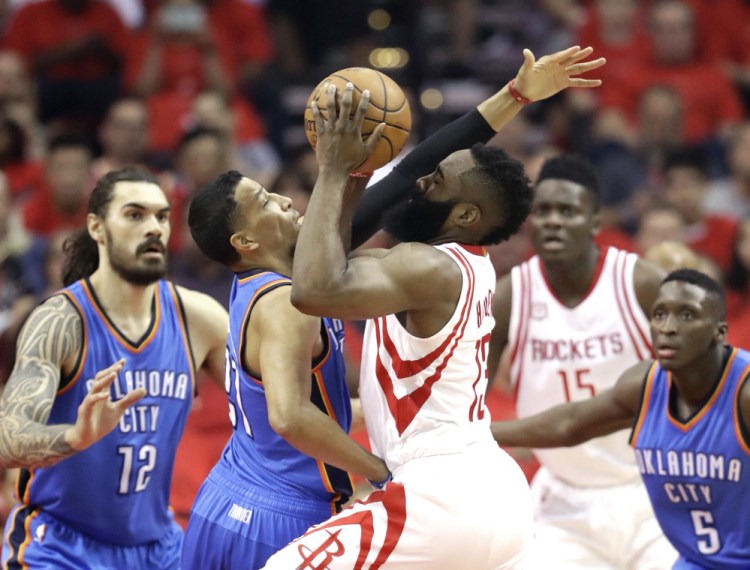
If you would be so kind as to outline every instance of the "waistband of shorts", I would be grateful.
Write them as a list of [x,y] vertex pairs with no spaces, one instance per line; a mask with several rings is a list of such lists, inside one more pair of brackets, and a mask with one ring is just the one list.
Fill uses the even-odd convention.
[[206,482],[220,487],[220,489],[237,497],[247,500],[249,504],[281,513],[324,519],[330,517],[335,511],[332,503],[326,501],[313,499],[297,495],[284,494],[254,485],[247,481],[239,481],[233,473],[219,462],[210,472]]

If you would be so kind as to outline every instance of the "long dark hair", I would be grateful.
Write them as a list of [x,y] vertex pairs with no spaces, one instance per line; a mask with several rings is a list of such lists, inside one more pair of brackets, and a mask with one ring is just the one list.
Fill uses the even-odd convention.
[[739,224],[733,245],[731,265],[727,272],[725,279],[725,285],[728,290],[743,293],[747,291],[750,284],[750,268],[745,267],[739,255],[739,244],[743,227],[747,224],[750,231],[750,217],[746,217]]
[[[66,258],[63,269],[63,285],[67,286],[92,274],[99,267],[99,256],[97,243],[89,235],[87,227],[75,231],[63,242],[63,248]],[[87,211],[102,218],[106,216],[115,185],[120,182],[145,182],[157,184],[156,178],[152,174],[130,167],[109,172],[98,181],[90,196]]]

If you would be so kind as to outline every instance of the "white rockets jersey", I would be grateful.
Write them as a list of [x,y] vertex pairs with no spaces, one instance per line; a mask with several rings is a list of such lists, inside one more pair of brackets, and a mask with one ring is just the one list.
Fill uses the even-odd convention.
[[[526,417],[566,402],[587,399],[613,386],[625,370],[640,360],[652,357],[648,321],[638,303],[633,286],[633,273],[637,256],[611,247],[606,252],[602,252],[591,289],[585,298],[575,308],[568,308],[559,301],[546,282],[540,259],[536,256],[512,270],[512,309],[509,330],[509,345],[511,352],[511,381],[516,394],[516,409],[519,417]],[[571,448],[543,449],[533,451],[541,464],[557,477],[571,485],[601,487],[638,480],[633,451],[628,444],[628,430],[622,430]]]
[[490,416],[483,399],[487,386],[486,359],[490,334],[494,326],[492,307],[496,277],[494,269],[483,247],[452,244],[435,246],[453,259],[461,270],[463,280],[461,293],[452,316],[441,330],[429,338],[418,338],[409,334],[394,315],[368,320],[364,336],[360,383],[360,395],[373,453],[383,458],[391,470],[416,457],[459,453],[472,443],[492,437],[489,431]]

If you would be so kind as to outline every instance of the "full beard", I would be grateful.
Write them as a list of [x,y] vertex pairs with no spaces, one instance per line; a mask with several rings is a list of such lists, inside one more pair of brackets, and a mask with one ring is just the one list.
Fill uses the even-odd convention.
[[110,265],[117,275],[130,284],[138,286],[146,286],[154,283],[165,276],[167,271],[166,251],[162,259],[149,259],[144,261],[142,265],[135,265],[138,261],[138,256],[153,244],[148,242],[139,246],[136,251],[136,260],[131,260],[121,249],[114,246],[110,235],[107,242],[107,251]]
[[409,199],[396,205],[384,213],[383,220],[383,228],[390,234],[401,242],[412,242],[429,243],[439,236],[446,221],[457,201],[435,202],[428,200],[415,191]]

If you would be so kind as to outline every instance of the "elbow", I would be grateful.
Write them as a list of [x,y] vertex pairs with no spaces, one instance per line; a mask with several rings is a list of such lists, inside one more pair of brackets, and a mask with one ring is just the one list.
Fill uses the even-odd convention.
[[329,306],[324,302],[327,296],[324,291],[308,284],[304,285],[299,285],[293,282],[290,297],[292,305],[299,311],[306,314],[316,316],[325,316],[326,307]]
[[296,413],[292,410],[271,409],[269,406],[269,423],[271,427],[280,437],[289,442],[293,441],[304,431],[302,423],[300,420],[300,413]]

